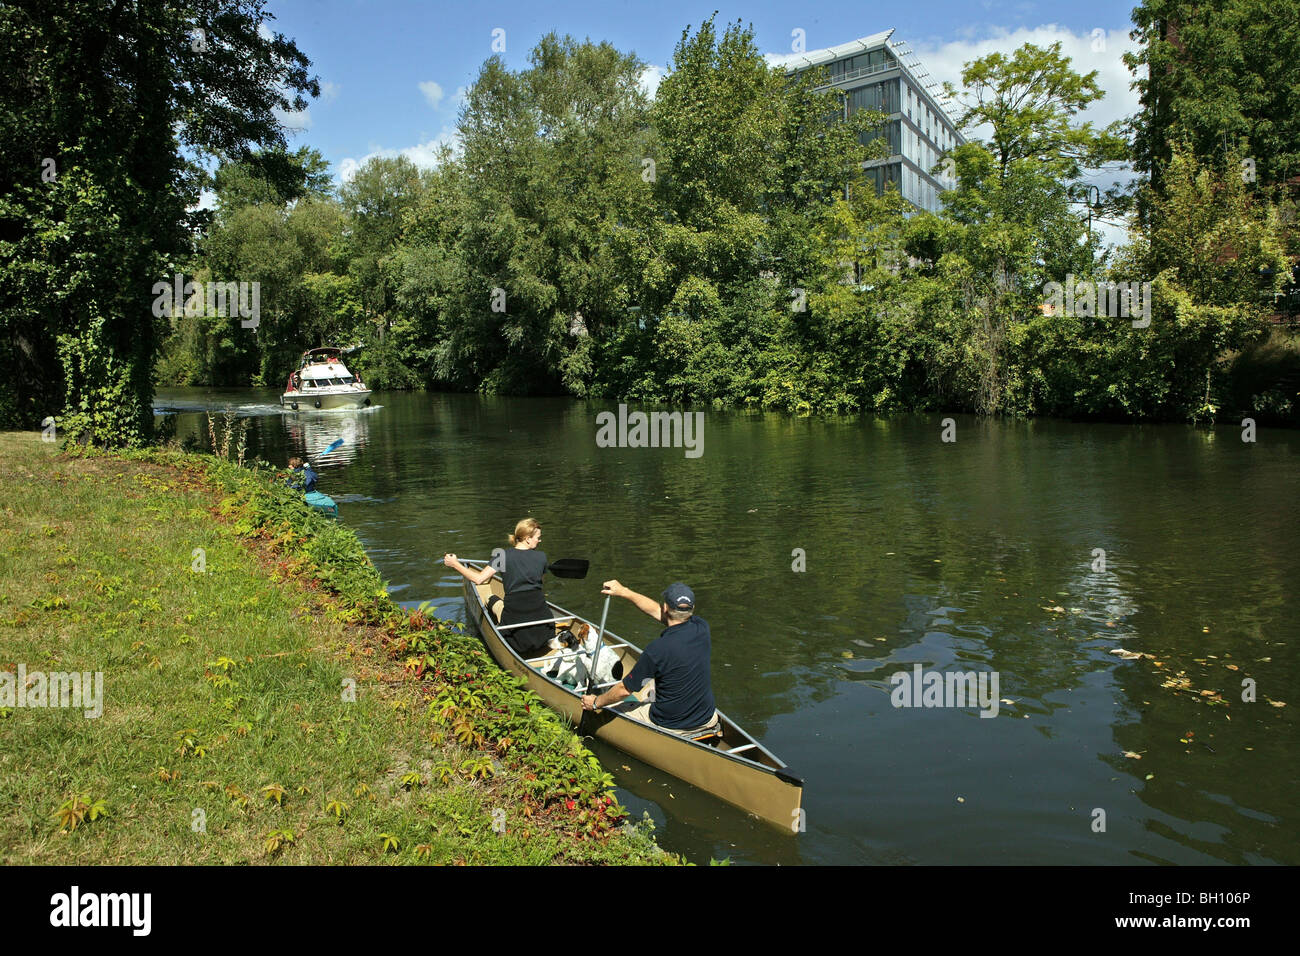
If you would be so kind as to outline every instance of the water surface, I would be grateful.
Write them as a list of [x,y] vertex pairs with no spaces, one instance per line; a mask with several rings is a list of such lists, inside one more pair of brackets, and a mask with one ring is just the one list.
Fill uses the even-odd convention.
[[[250,419],[250,451],[279,463],[344,438],[344,447],[317,462],[321,480],[401,603],[433,602],[443,618],[463,620],[460,579],[439,563],[444,551],[485,559],[525,514],[539,518],[548,555],[591,559],[587,581],[553,581],[551,600],[598,620],[606,576],[653,595],[677,578],[691,584],[713,633],[713,683],[718,705],[806,778],[804,833],[785,834],[596,742],[634,814],[651,813],[661,843],[703,863],[711,857],[766,863],[1299,863],[1296,708],[1300,502],[1300,434],[1266,429],[1249,445],[1237,429],[957,420],[957,441],[942,443],[940,417],[826,420],[762,413],[705,411],[703,455],[689,458],[681,448],[597,448],[595,416],[613,403],[387,392],[364,412],[281,412],[271,390],[166,390],[155,404],[178,414],[179,433],[207,437],[205,410],[230,408]],[[997,717],[981,718],[979,708],[896,708],[889,676],[920,663],[925,671],[998,674]],[[609,627],[644,647],[658,632],[654,622],[620,601],[611,607]],[[1254,681],[1255,703],[1242,701],[1244,679]],[[1126,661],[1114,649],[1152,655]]]

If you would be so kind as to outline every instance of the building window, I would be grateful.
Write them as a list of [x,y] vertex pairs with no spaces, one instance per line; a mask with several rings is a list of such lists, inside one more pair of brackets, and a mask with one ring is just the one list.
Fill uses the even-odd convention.
[[860,133],[859,138],[862,145],[868,145],[882,138],[887,139],[889,156],[899,155],[902,151],[901,135],[901,121],[895,120],[884,124],[883,128],[872,131]]
[[863,110],[878,110],[888,115],[898,111],[898,82],[894,80],[859,87],[848,91],[849,107],[850,114]]

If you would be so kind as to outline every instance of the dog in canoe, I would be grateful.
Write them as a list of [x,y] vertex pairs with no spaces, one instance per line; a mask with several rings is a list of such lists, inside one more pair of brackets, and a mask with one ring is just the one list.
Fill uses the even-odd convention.
[[[552,648],[561,652],[564,656],[545,672],[547,676],[569,687],[575,687],[587,684],[587,669],[598,638],[596,631],[584,622],[576,622],[559,630],[551,642]],[[602,645],[596,661],[594,685],[607,685],[620,679],[623,675],[623,664],[615,652]]]

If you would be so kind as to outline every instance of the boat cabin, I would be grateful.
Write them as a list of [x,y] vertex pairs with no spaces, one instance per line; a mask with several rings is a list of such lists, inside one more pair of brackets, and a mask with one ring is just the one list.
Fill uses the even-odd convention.
[[322,347],[302,352],[299,369],[291,377],[287,388],[287,392],[306,391],[333,386],[361,384],[360,377],[354,376],[344,363],[341,348]]

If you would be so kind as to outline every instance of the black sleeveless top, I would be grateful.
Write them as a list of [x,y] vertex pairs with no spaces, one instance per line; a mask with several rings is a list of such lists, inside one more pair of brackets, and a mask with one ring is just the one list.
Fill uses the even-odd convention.
[[546,554],[538,549],[526,549],[510,548],[505,551],[505,569],[502,574],[506,606],[533,607],[544,604],[542,577],[546,569],[548,562]]
[[[500,572],[505,590],[505,599],[500,618],[501,625],[515,625],[551,617],[542,587],[542,576],[548,564],[546,554],[538,549],[505,549],[505,572]],[[506,632],[505,641],[526,658],[531,658],[544,652],[555,632],[553,624],[539,624],[530,627],[514,628]]]

